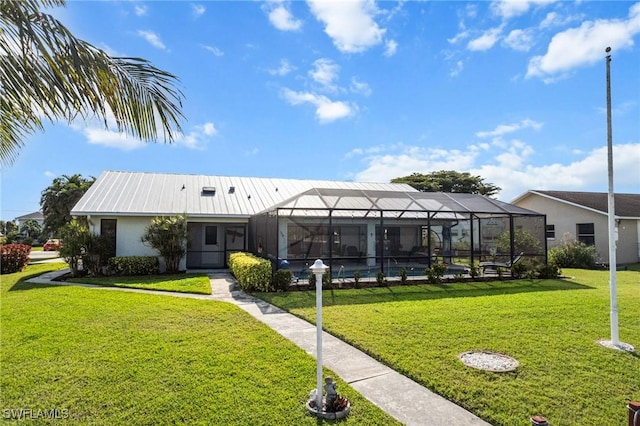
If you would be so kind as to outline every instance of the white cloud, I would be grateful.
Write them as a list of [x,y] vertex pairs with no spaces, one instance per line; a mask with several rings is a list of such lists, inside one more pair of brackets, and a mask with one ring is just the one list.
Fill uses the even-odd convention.
[[469,41],[467,45],[467,49],[473,51],[483,51],[491,49],[499,39],[503,30],[503,26],[499,26],[485,31],[481,36]]
[[224,52],[220,49],[214,46],[204,45],[202,45],[200,46],[214,54],[215,56],[220,57],[224,55]]
[[[583,154],[583,158],[566,164],[557,162],[545,165],[521,164],[518,168],[502,165],[484,165],[472,170],[476,174],[480,174],[488,181],[501,187],[500,200],[509,201],[530,189],[553,190],[574,190],[607,191],[607,147],[602,147]],[[614,146],[615,183],[614,185],[616,192],[639,192],[640,173],[637,167],[637,160],[640,156],[640,142]]]
[[508,124],[501,124],[497,126],[494,130],[488,131],[482,131],[476,132],[476,136],[480,138],[493,137],[501,137],[507,134],[515,132],[523,129],[530,128],[538,130],[542,127],[542,123],[540,123],[530,119],[524,119],[519,122]]
[[165,50],[166,50],[166,47],[157,34],[151,31],[147,31],[139,30],[138,29],[137,34],[142,37],[149,43],[153,46],[160,49]]
[[57,176],[56,173],[49,171],[45,171],[44,174],[44,176],[49,178],[53,178]]
[[317,19],[325,24],[325,33],[332,39],[335,46],[341,51],[347,53],[355,53],[362,52],[381,43],[386,30],[379,27],[374,18],[379,12],[373,0],[335,1],[316,0],[307,0],[311,11]]
[[540,77],[546,79],[568,72],[577,67],[592,64],[603,60],[605,55],[604,48],[610,46],[613,50],[629,48],[634,45],[633,37],[640,32],[640,3],[636,3],[629,9],[629,16],[627,20],[606,20],[586,21],[576,28],[571,28],[557,34],[552,38],[545,55],[532,57],[529,63],[526,77]]
[[[364,165],[363,169],[351,176],[355,181],[387,182],[394,178],[405,176],[415,172],[428,173],[439,170],[451,170],[466,171],[502,188],[498,198],[504,201],[509,201],[530,189],[573,190],[592,190],[599,187],[606,192],[607,184],[607,150],[605,146],[582,154],[583,158],[565,164],[558,162],[545,165],[535,165],[530,162],[534,152],[532,147],[519,140],[511,140],[498,156],[483,160],[478,154],[486,149],[477,145],[470,145],[462,149],[448,150],[401,145],[381,146],[364,149],[358,148],[347,153],[343,158],[353,164],[359,157]],[[637,193],[640,188],[640,172],[637,167],[637,160],[640,156],[640,143],[631,143],[614,146],[615,183],[616,191]]]
[[395,40],[388,40],[386,43],[386,48],[384,54],[385,56],[389,57],[394,56],[397,50],[398,44]]
[[447,39],[447,42],[451,44],[456,44],[461,41],[469,37],[470,34],[468,30],[464,29],[459,32],[453,37]]
[[143,16],[147,14],[148,10],[147,6],[145,5],[136,5],[134,8],[134,13],[138,16]]
[[102,128],[88,127],[83,129],[83,133],[90,144],[101,145],[107,147],[116,148],[125,151],[129,151],[142,148],[145,146],[145,142],[126,133],[121,133]]
[[303,24],[301,20],[295,18],[287,7],[283,2],[268,2],[268,16],[269,20],[274,27],[282,31],[297,31],[301,29]]
[[554,2],[556,0],[496,0],[491,3],[491,9],[494,14],[506,20],[515,17],[520,16],[528,12],[532,5],[546,5]]
[[200,4],[191,4],[191,6],[192,12],[195,18],[198,18],[203,15],[206,11],[206,7]]
[[535,41],[531,30],[514,29],[504,38],[503,43],[508,47],[514,50],[523,51],[529,51],[533,45]]
[[207,136],[215,136],[218,132],[216,128],[215,127],[214,123],[210,122],[208,122],[201,126],[200,127],[200,128],[203,134]]
[[[125,151],[130,151],[142,148],[148,144],[137,138],[128,134],[106,129],[102,127],[92,127],[94,126],[80,127],[74,124],[73,128],[82,132],[90,144],[100,145]],[[176,146],[183,146],[189,149],[204,149],[204,142],[208,139],[217,135],[218,132],[213,122],[207,122],[201,125],[196,125],[188,134],[177,134],[174,142]]]
[[365,96],[370,96],[372,92],[371,88],[370,87],[367,83],[358,81],[354,76],[353,78],[352,76],[350,89],[352,92],[361,94]]
[[291,65],[286,59],[282,59],[280,62],[280,66],[278,68],[266,70],[270,73],[269,74],[273,75],[284,76],[297,69],[297,68]]
[[320,123],[326,123],[351,116],[355,113],[357,107],[348,103],[340,101],[331,101],[328,97],[308,92],[296,92],[286,88],[282,90],[282,95],[288,103],[295,106],[308,103],[316,106],[316,117]]
[[340,66],[336,64],[331,60],[326,58],[320,58],[313,62],[314,68],[308,72],[309,76],[317,83],[321,85],[323,89],[332,92],[337,91],[337,86],[335,85],[335,81],[338,77]]

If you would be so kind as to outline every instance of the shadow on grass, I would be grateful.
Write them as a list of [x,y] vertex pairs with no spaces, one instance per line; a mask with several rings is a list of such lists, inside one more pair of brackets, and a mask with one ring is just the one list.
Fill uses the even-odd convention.
[[[528,280],[442,284],[438,285],[430,284],[407,286],[367,287],[369,288],[343,290],[333,289],[323,291],[323,306],[332,306],[393,302],[412,301],[465,297],[475,297],[547,291],[580,290],[595,289],[593,287],[567,280]],[[285,309],[315,307],[315,290],[307,290],[282,293],[258,293],[254,296]]]
[[42,273],[36,273],[22,278],[11,287],[8,291],[12,292],[13,291],[20,291],[36,289],[45,288],[61,287],[64,285],[60,285],[51,283],[44,283],[26,282],[29,280],[37,277],[42,275]]

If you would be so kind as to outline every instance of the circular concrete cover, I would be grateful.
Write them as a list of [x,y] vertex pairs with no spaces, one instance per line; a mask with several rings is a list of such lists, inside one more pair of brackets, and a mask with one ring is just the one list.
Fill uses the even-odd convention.
[[514,371],[519,365],[517,360],[509,356],[498,353],[486,351],[468,351],[458,355],[459,359],[466,365],[473,368],[494,372],[507,372]]

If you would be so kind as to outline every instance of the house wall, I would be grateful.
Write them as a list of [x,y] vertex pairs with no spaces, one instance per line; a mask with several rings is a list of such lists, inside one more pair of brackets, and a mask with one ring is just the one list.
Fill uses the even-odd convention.
[[[547,225],[555,225],[555,238],[547,239],[548,249],[562,245],[564,237],[567,233],[572,240],[576,239],[577,223],[594,223],[595,246],[600,260],[604,262],[609,262],[608,233],[608,215],[561,202],[534,194],[530,194],[514,204],[521,207],[545,214],[547,218]],[[638,261],[638,225],[636,220],[621,220],[618,229],[618,239],[616,255],[616,263],[634,263]]]
[[[158,256],[158,252],[152,248],[143,244],[141,238],[145,229],[151,222],[152,218],[148,217],[98,216],[90,216],[90,226],[92,233],[100,234],[101,219],[116,219],[116,256]],[[186,258],[183,258],[180,264],[180,269],[186,269]],[[166,267],[162,258],[160,258],[160,270],[164,271]]]

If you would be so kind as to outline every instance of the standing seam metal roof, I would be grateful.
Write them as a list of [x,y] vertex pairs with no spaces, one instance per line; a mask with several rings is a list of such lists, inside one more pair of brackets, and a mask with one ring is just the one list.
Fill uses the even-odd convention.
[[[105,171],[71,210],[73,215],[127,215],[134,216],[171,215],[185,213],[192,217],[226,217],[248,217],[265,210],[314,188],[328,188],[345,190],[419,192],[407,184],[348,182],[340,181],[286,179],[153,173],[141,172]],[[215,194],[209,195],[202,192],[204,187],[215,188]],[[234,192],[230,193],[231,186],[235,188]]]

